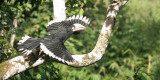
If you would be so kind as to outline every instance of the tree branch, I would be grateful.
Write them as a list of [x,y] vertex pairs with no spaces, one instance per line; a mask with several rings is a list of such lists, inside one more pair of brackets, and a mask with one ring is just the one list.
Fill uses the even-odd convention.
[[[120,7],[121,7],[129,0],[114,0],[108,8],[108,13],[107,11],[106,19],[104,23],[100,34],[96,45],[95,47],[90,53],[81,55],[72,55],[72,56],[74,60],[73,62],[69,62],[65,61],[66,62],[60,62],[71,66],[79,67],[84,66],[85,66],[89,65],[96,62],[96,61],[100,60],[105,53],[105,50],[108,44],[108,40],[110,36],[112,29],[112,28],[114,24],[114,20],[119,11]],[[39,49],[34,51],[33,50],[32,54],[27,55],[25,54],[18,56],[7,61],[1,63],[0,66],[0,79],[7,79],[12,76],[16,74],[24,71],[28,69],[39,65],[43,63],[48,60],[51,61],[51,59],[45,54],[40,50]],[[60,18],[64,19],[66,18],[65,9],[65,1],[63,0],[53,0],[54,8],[54,15],[55,19],[59,19]],[[54,60],[52,58],[52,61],[56,61]],[[61,11],[62,9],[64,11]],[[60,10],[61,12],[59,13]]]

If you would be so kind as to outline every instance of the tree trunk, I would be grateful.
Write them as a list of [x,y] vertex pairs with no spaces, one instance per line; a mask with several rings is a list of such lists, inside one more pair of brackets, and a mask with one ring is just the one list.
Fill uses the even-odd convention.
[[54,16],[54,20],[57,19],[65,19],[66,18],[65,7],[65,0],[53,0],[53,10]]

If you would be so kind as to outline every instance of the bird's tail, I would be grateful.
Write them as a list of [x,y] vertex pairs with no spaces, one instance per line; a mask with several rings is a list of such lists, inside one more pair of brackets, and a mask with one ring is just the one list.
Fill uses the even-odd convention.
[[32,38],[26,35],[27,36],[22,37],[22,40],[19,41],[17,49],[20,51],[24,51],[21,53],[28,54],[32,52],[32,51],[40,45],[40,41],[38,39],[34,38]]

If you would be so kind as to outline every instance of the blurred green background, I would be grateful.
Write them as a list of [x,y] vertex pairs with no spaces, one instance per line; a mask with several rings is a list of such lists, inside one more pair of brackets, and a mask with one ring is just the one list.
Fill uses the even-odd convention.
[[[120,11],[116,19],[115,25],[113,29],[112,34],[109,40],[109,44],[107,48],[106,53],[102,59],[94,64],[89,66],[80,68],[76,68],[68,66],[54,62],[49,62],[16,75],[8,80],[70,80],[160,80],[160,36],[159,38],[160,32],[160,0],[130,0]],[[52,0],[1,0],[0,5],[0,62],[4,61],[11,58],[23,53],[18,52],[16,48],[17,47],[17,43],[23,35],[28,35],[35,38],[42,37],[48,34],[46,31],[46,26],[49,21],[53,19],[53,7]],[[78,35],[72,35],[65,43],[68,50],[72,53],[78,54],[82,54],[90,52],[94,47],[96,43],[98,36],[104,21],[108,5],[110,4],[111,0],[65,0],[66,4],[66,11],[67,17],[78,14],[87,16],[92,21],[86,31]],[[16,34],[16,39],[13,48],[10,44],[10,39],[12,34]],[[18,26],[16,29],[12,22],[15,18],[18,19]],[[80,8],[81,5],[84,8]]]

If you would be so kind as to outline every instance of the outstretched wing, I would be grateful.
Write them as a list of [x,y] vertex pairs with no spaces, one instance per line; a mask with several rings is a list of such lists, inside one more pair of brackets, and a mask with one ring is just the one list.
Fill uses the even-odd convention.
[[70,62],[73,61],[73,57],[72,59],[71,55],[67,50],[62,41],[57,40],[55,39],[45,38],[43,42],[41,43],[39,44],[41,44],[40,47],[42,50],[43,52],[44,50],[44,54],[45,53],[51,57],[55,59],[59,59],[58,60],[63,62],[68,61]]
[[22,40],[19,41],[17,49],[20,51],[24,51],[21,53],[28,54],[30,53],[41,44],[38,43],[40,43],[40,39],[32,38],[26,35],[27,36],[22,37]]
[[73,15],[73,16],[68,18],[64,20],[61,19],[55,20],[50,21],[47,26],[47,31],[51,33],[56,33],[56,31],[57,31],[59,27],[72,27],[72,25],[80,25],[86,27],[88,26],[90,22],[88,18],[82,16],[76,15],[78,16]]

